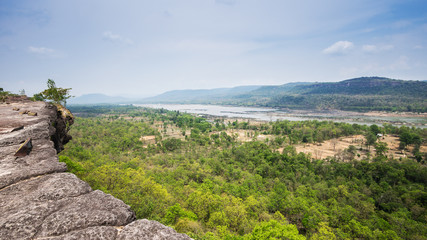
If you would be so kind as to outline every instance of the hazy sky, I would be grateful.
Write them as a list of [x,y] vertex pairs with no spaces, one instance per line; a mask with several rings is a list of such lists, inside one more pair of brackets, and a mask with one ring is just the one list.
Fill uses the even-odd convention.
[[72,94],[77,96],[88,93],[102,93],[114,96],[148,96],[170,90],[227,87],[242,85],[280,84],[299,81],[338,81],[359,76],[381,76],[402,79],[427,80],[427,0],[306,0],[137,0],[133,1],[85,0],[62,1],[58,0],[0,0],[0,87],[16,93],[24,88],[28,96],[45,89],[48,78],[55,80],[57,86],[72,88]]

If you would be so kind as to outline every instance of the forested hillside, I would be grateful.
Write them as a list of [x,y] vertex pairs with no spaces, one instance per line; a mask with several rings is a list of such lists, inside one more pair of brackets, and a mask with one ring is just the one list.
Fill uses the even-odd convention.
[[333,83],[320,83],[294,86],[294,90],[277,94],[265,101],[260,103],[260,105],[274,107],[281,107],[299,109],[299,108],[320,110],[329,109],[334,109],[354,111],[368,111],[372,110],[389,111],[427,112],[427,83],[420,81],[406,81],[375,77],[364,77]]
[[422,89],[426,89],[427,83],[422,81],[408,81],[398,80],[380,77],[363,77],[343,81],[335,83],[318,83],[307,86],[303,89],[305,94],[337,94],[360,95],[382,95],[405,96],[409,96],[427,98],[427,91],[422,91]]
[[[424,239],[427,234],[427,182],[426,153],[420,151],[426,143],[427,131],[414,128],[386,126],[382,127],[320,121],[291,122],[283,121],[264,123],[218,119],[210,120],[183,113],[123,106],[119,107],[104,106],[71,108],[73,112],[85,113],[86,118],[77,118],[71,132],[73,139],[60,154],[60,160],[66,162],[70,170],[89,183],[93,188],[100,189],[121,199],[131,206],[139,218],[147,218],[157,220],[197,239]],[[326,140],[357,134],[367,136],[363,146],[353,146],[346,150],[346,158],[331,157],[323,160],[314,160],[311,156],[296,152],[293,145],[305,142],[321,143]],[[387,144],[376,138],[378,133],[400,135],[401,147],[411,158],[391,159],[387,153]],[[363,152],[367,153],[369,148],[376,148],[375,154],[368,154],[361,160],[353,160],[355,155]],[[237,133],[243,131],[250,140],[238,141]]]
[[173,91],[145,100],[147,102],[190,103],[221,104],[270,107],[288,109],[296,109],[329,110],[334,109],[352,111],[394,111],[427,112],[427,82],[423,81],[408,81],[398,80],[380,77],[363,77],[337,82],[309,83],[305,82],[295,83],[290,83],[278,86],[261,86],[234,88],[234,92],[229,89],[199,90],[183,90]]

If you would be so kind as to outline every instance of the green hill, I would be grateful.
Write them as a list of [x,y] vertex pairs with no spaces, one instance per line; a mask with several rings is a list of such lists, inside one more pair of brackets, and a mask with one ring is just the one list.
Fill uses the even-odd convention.
[[277,86],[247,86],[232,88],[224,88],[205,90],[179,90],[167,92],[158,96],[142,100],[141,102],[176,103],[224,104],[231,105],[272,107],[276,108],[291,109],[330,110],[333,109],[355,111],[398,111],[427,112],[427,81],[411,81],[391,79],[382,77],[362,77],[336,82],[331,82],[313,83],[305,82],[289,83]]
[[376,77],[363,77],[343,81],[335,83],[321,83],[309,85],[303,88],[308,91],[304,94],[337,94],[360,95],[392,95],[407,96],[427,98],[427,82],[417,81],[407,81]]
[[423,81],[408,81],[398,80],[380,77],[362,77],[338,82],[312,83],[294,83],[277,86],[262,87],[249,93],[235,97],[231,102],[235,104],[244,105],[257,105],[267,107],[298,109],[304,109],[327,110],[333,109],[357,111],[368,111],[372,110],[389,111],[402,111],[427,112],[427,82]]

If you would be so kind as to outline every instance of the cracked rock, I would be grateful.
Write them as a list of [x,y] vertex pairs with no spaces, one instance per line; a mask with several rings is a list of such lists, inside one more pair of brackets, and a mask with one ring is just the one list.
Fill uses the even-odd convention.
[[[57,153],[63,149],[63,145],[72,138],[67,133],[74,120],[71,113],[62,107],[43,102],[33,102],[21,97],[17,99],[8,100],[7,104],[0,103],[0,239],[56,239],[107,239],[191,239],[187,235],[178,233],[171,228],[154,221],[144,219],[135,221],[135,213],[122,201],[110,195],[98,190],[93,191],[88,184],[77,178],[74,174],[66,173],[66,165],[58,161]],[[24,140],[32,138],[32,149],[28,155],[19,157],[13,156]],[[19,114],[18,109],[25,109],[27,114]],[[28,116],[28,112],[38,113],[32,116]]]

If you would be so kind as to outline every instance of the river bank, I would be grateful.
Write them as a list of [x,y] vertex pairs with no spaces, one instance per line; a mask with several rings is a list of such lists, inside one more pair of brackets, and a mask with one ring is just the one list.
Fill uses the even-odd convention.
[[370,125],[375,124],[379,125],[386,124],[390,124],[398,126],[405,126],[412,127],[427,128],[427,113],[416,113],[404,112],[400,113],[394,112],[368,112],[364,113],[356,112],[351,112],[335,110],[321,111],[295,110],[283,110],[268,108],[242,107],[212,105],[190,104],[135,104],[135,106],[154,108],[161,108],[169,110],[191,113],[208,117],[219,118],[217,117],[236,119],[247,119],[259,121],[267,121],[288,120],[293,121],[316,120],[321,120],[343,122]]

